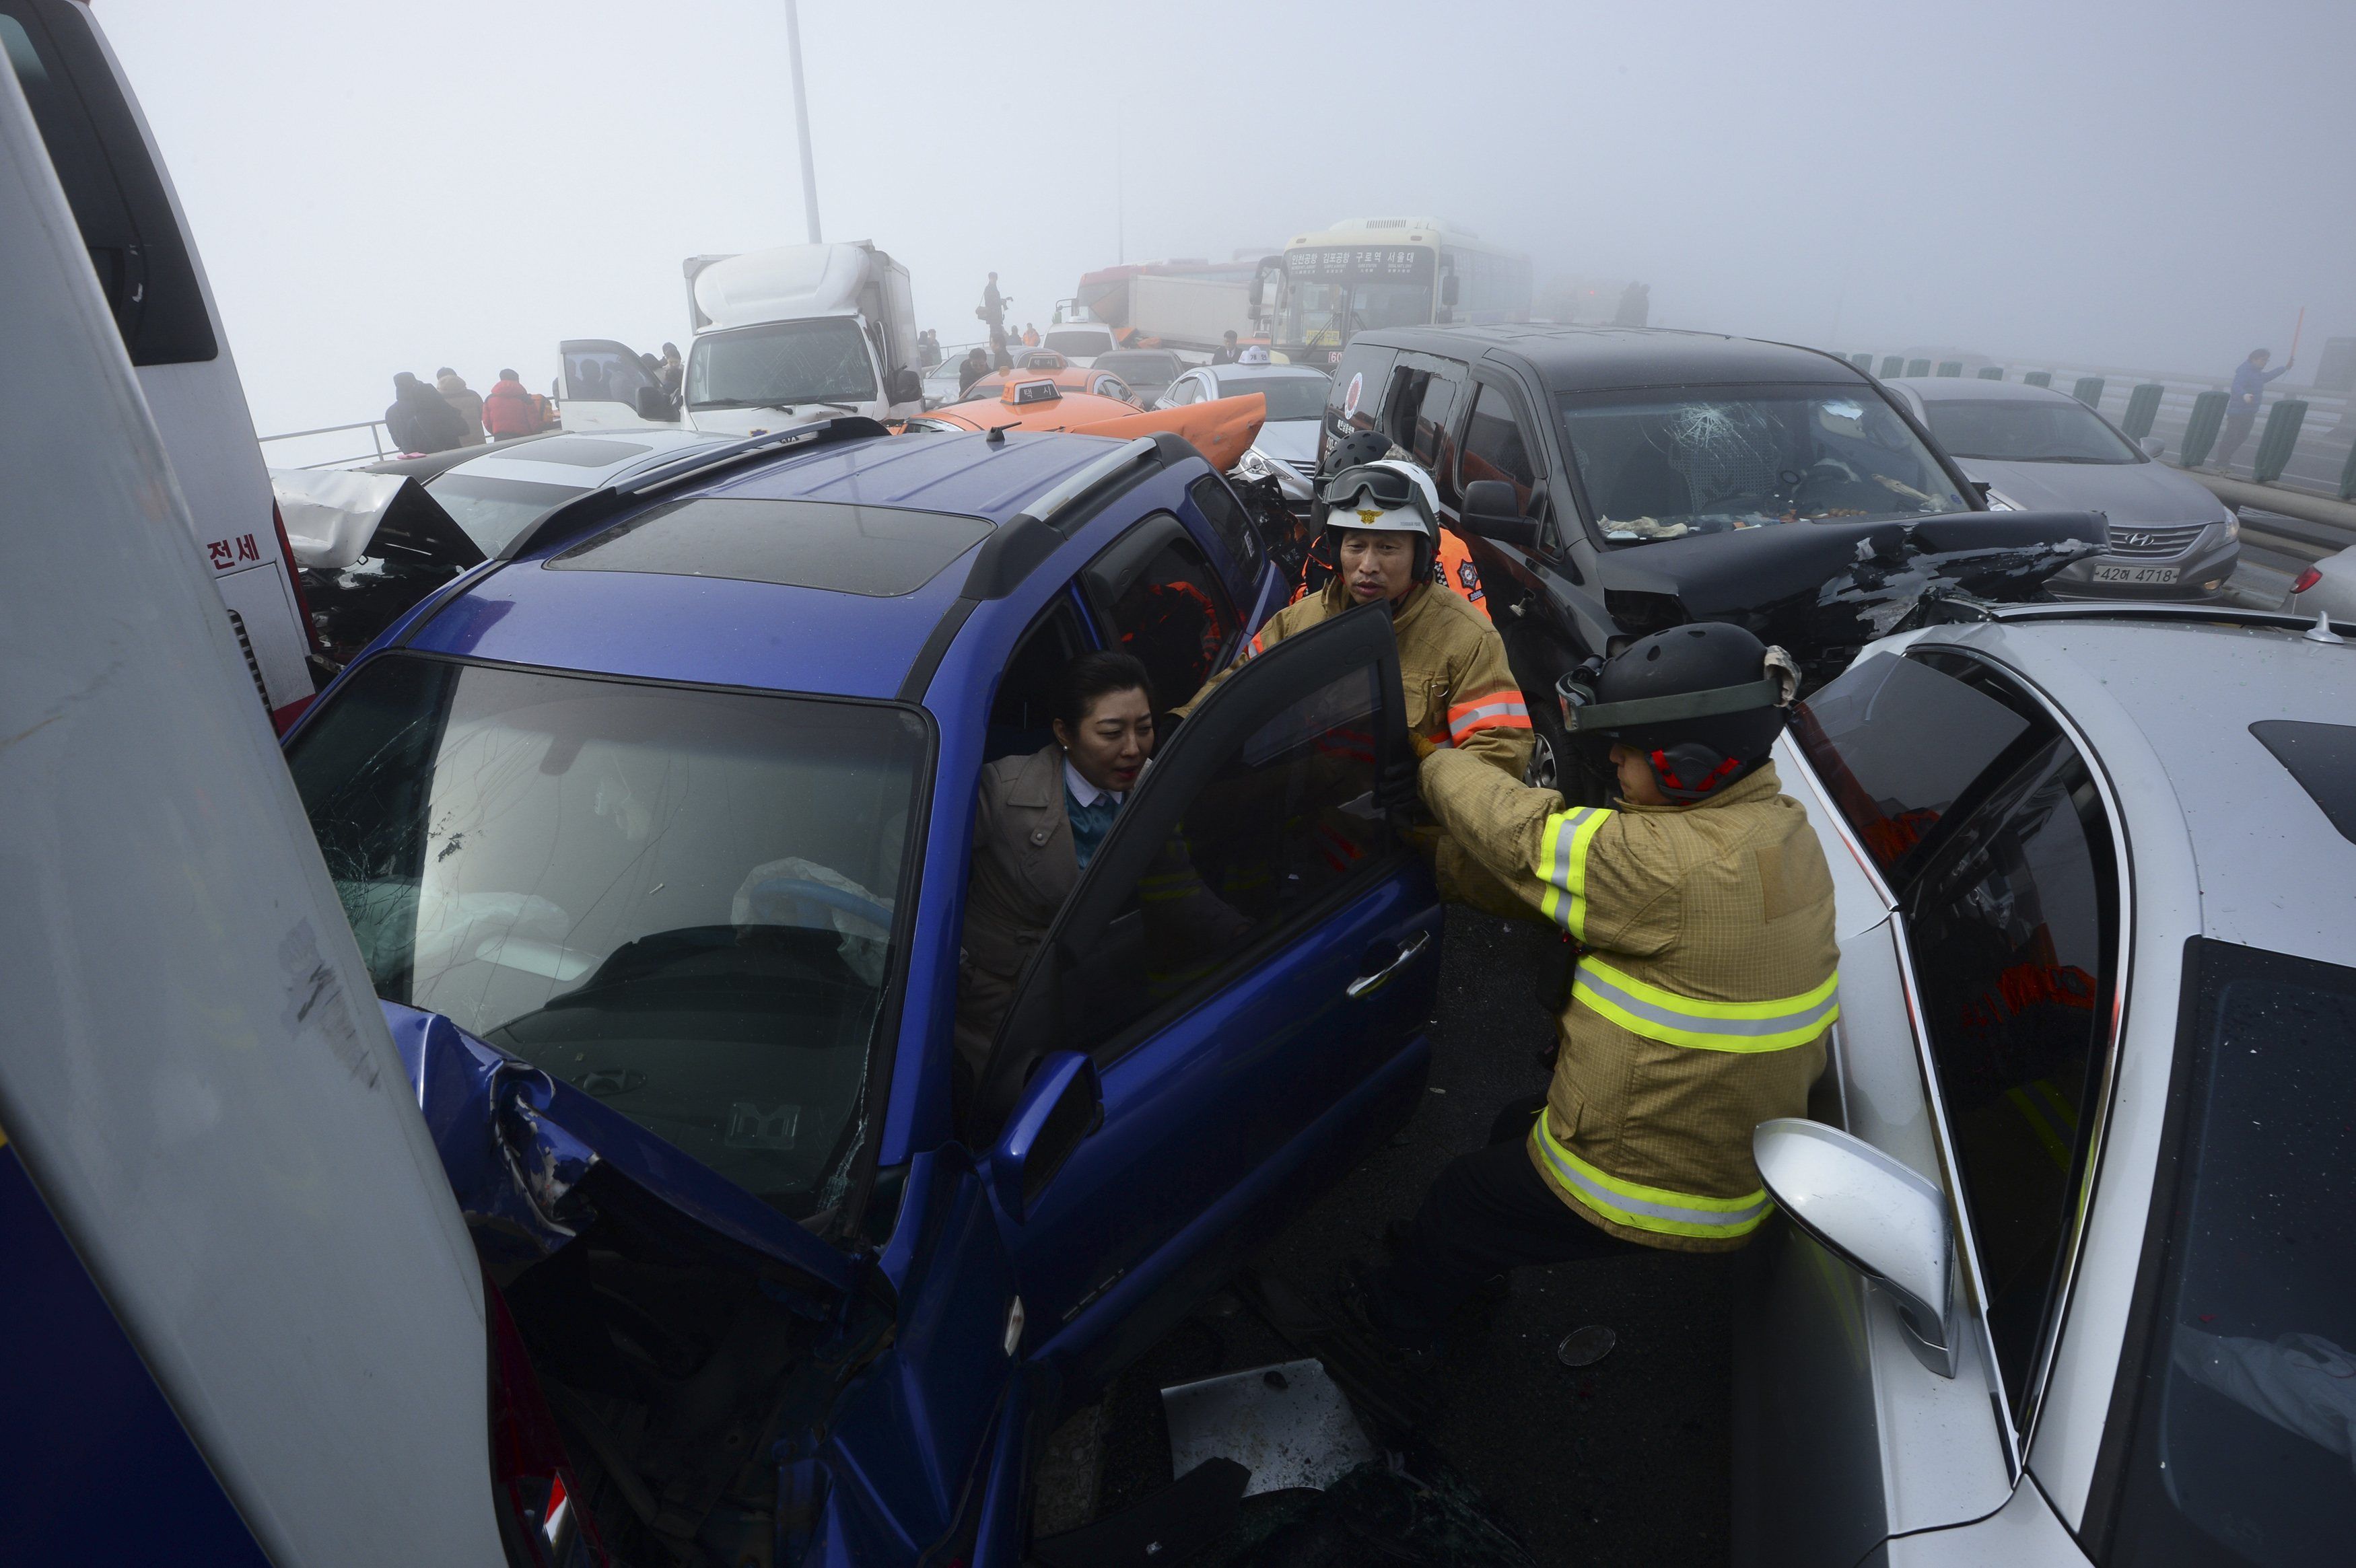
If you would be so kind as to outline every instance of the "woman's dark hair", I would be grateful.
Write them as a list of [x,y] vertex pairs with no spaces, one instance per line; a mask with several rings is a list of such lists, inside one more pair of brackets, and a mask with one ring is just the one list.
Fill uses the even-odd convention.
[[1100,699],[1110,694],[1130,690],[1144,691],[1150,709],[1155,702],[1148,672],[1141,662],[1129,654],[1110,651],[1089,651],[1073,659],[1061,670],[1053,693],[1051,713],[1068,731],[1076,731],[1089,709]]

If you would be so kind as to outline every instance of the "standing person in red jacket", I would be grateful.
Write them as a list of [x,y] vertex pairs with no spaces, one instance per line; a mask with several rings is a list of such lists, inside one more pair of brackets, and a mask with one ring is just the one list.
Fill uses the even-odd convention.
[[542,424],[532,396],[522,386],[517,372],[512,369],[501,369],[498,382],[482,400],[481,422],[494,441],[538,433]]

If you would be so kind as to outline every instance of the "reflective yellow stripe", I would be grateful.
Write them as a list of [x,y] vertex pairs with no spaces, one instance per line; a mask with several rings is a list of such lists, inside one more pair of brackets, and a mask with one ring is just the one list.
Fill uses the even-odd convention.
[[1555,1138],[1547,1115],[1539,1115],[1531,1139],[1562,1189],[1580,1204],[1618,1223],[1657,1233],[1726,1240],[1747,1234],[1762,1221],[1771,1206],[1763,1188],[1739,1198],[1717,1198],[1652,1187],[1619,1179],[1580,1158]]
[[1749,1002],[1708,1001],[1685,997],[1630,976],[1590,954],[1580,959],[1573,987],[1574,997],[1600,1015],[1641,1036],[1676,1046],[1737,1052],[1762,1052],[1789,1049],[1815,1040],[1838,1016],[1837,970],[1817,986],[1798,996]]
[[2076,1129],[2076,1115],[2049,1081],[2041,1080],[2007,1091],[2007,1097],[2026,1120],[2055,1165],[2066,1172],[2070,1167]]
[[1542,901],[1542,913],[1564,927],[1576,941],[1585,941],[1588,903],[1586,893],[1586,861],[1592,838],[1612,814],[1604,808],[1581,807],[1551,816],[1546,820],[1540,874],[1548,888]]

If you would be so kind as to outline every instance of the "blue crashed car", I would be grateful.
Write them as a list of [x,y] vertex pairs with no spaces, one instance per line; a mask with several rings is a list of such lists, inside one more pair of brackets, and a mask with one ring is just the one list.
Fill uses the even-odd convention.
[[[1046,742],[1049,684],[1066,659],[1098,646],[1136,653],[1170,708],[1230,659],[1285,591],[1248,515],[1194,449],[1179,439],[907,433],[846,419],[690,457],[566,505],[393,626],[348,667],[287,741],[287,759],[477,1246],[545,1403],[516,1441],[552,1448],[568,1496],[539,1502],[553,1562],[1019,1563],[1027,1545],[1026,1471],[1048,1432],[1411,1109],[1425,1073],[1440,914],[1427,873],[1374,800],[1377,774],[1405,746],[1395,647],[1382,615],[1355,613],[1253,658],[1170,736],[1033,959],[984,1069],[960,1082],[952,1044],[960,927],[980,769]],[[1176,875],[1226,912],[1191,928],[1154,894]]]

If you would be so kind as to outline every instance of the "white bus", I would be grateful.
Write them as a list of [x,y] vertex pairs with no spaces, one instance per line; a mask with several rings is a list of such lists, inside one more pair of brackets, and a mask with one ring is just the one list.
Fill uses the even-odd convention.
[[1296,363],[1330,368],[1357,331],[1411,325],[1518,322],[1529,319],[1532,293],[1530,259],[1485,240],[1471,231],[1422,217],[1341,219],[1324,230],[1296,235],[1288,241],[1276,269],[1270,347]]

